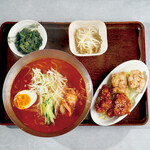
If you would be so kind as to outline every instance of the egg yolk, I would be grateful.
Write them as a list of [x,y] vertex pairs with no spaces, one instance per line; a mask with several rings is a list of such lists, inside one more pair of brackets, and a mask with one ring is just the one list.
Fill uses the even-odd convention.
[[15,96],[14,102],[15,106],[19,109],[26,109],[29,104],[30,104],[31,100],[30,96],[26,94],[19,94]]

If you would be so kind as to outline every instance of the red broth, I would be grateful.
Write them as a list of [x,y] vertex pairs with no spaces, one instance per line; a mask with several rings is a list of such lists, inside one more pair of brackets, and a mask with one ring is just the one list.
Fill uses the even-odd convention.
[[[57,132],[66,128],[72,125],[81,115],[84,109],[86,101],[86,97],[85,84],[83,79],[79,72],[71,65],[68,63],[62,60],[50,58],[43,58],[45,59],[40,59],[32,62],[24,66],[17,75],[12,85],[11,92],[11,104],[14,112],[18,118],[23,124],[32,129],[36,131],[46,133],[50,133]],[[43,117],[38,115],[39,113],[35,111],[30,111],[35,109],[34,105],[38,102],[34,104],[29,108],[24,110],[20,110],[14,106],[14,96],[20,91],[27,89],[29,89],[28,85],[31,81],[33,75],[32,70],[32,68],[40,68],[43,74],[52,68],[56,70],[68,79],[68,85],[70,88],[74,88],[80,93],[82,93],[76,104],[72,114],[70,118],[67,112],[64,116],[58,112],[58,114],[55,120],[55,124],[45,125],[45,122]]]

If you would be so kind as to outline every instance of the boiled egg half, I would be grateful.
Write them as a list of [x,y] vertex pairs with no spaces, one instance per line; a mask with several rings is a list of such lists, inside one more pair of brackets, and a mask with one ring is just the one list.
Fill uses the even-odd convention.
[[33,105],[37,99],[37,94],[35,92],[28,90],[24,90],[19,92],[15,95],[14,100],[14,104],[17,108],[22,110],[25,109],[26,109]]

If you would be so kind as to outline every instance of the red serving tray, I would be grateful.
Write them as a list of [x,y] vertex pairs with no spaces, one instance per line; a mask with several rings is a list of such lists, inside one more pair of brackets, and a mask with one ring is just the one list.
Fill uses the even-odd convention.
[[[139,22],[106,22],[107,29],[108,45],[108,49],[106,53],[100,56],[88,57],[75,57],[80,61],[81,61],[88,71],[91,77],[93,83],[94,91],[95,92],[99,85],[107,75],[113,69],[120,64],[126,61],[134,59],[144,61],[142,62],[146,63],[145,48],[145,32],[143,24]],[[0,32],[0,70],[1,74],[0,79],[0,94],[2,94],[3,83],[7,73],[12,66],[20,57],[17,56],[9,49],[7,41],[7,36],[10,29],[16,22],[6,22],[1,25]],[[45,28],[47,32],[48,36],[48,41],[45,49],[56,49],[64,51],[68,53],[72,54],[69,48],[68,32],[68,28],[70,23],[64,23],[44,22],[40,22]],[[116,124],[114,125],[144,125],[148,120],[148,104],[147,89],[141,100],[134,110],[124,119]],[[0,98],[0,125],[15,125],[11,121],[4,109],[2,98]],[[80,125],[87,126],[85,125],[92,126],[96,125],[92,120],[89,114],[85,119]]]

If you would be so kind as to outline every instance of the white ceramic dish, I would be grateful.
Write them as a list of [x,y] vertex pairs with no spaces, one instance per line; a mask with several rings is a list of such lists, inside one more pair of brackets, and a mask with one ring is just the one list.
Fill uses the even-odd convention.
[[24,20],[22,21],[21,21],[15,24],[10,30],[8,34],[8,44],[13,53],[14,53],[19,56],[22,57],[26,55],[27,54],[22,54],[22,53],[18,51],[15,45],[16,36],[18,32],[19,32],[24,28],[28,28],[32,30],[33,30],[37,29],[40,34],[42,38],[43,39],[42,44],[39,49],[40,50],[44,49],[46,45],[47,41],[47,34],[45,29],[39,22],[32,20]]
[[98,113],[96,112],[95,107],[96,106],[94,106],[100,90],[104,84],[107,84],[109,80],[112,73],[117,73],[122,71],[126,72],[137,69],[141,71],[142,72],[144,72],[144,77],[146,81],[145,85],[142,92],[138,94],[136,98],[135,97],[135,102],[133,106],[131,107],[130,112],[134,109],[139,102],[143,95],[145,91],[148,84],[149,76],[149,72],[147,67],[142,61],[136,60],[132,60],[125,62],[118,66],[110,72],[100,85],[94,95],[92,102],[90,113],[93,120],[96,124],[104,126],[112,125],[120,121],[126,117],[127,115],[120,116],[116,116],[111,118],[107,117],[106,118],[105,120],[100,118]]
[[[95,20],[87,21],[78,20],[73,22],[72,22],[69,27],[69,46],[72,53],[77,56],[94,56],[101,55],[106,52],[108,47],[107,34],[107,29],[105,23],[99,20]],[[75,43],[75,37],[74,35],[77,29],[82,27],[86,25],[90,25],[98,29],[99,31],[99,35],[100,35],[102,40],[102,44],[99,52],[98,53],[90,54],[81,54],[77,51]]]

